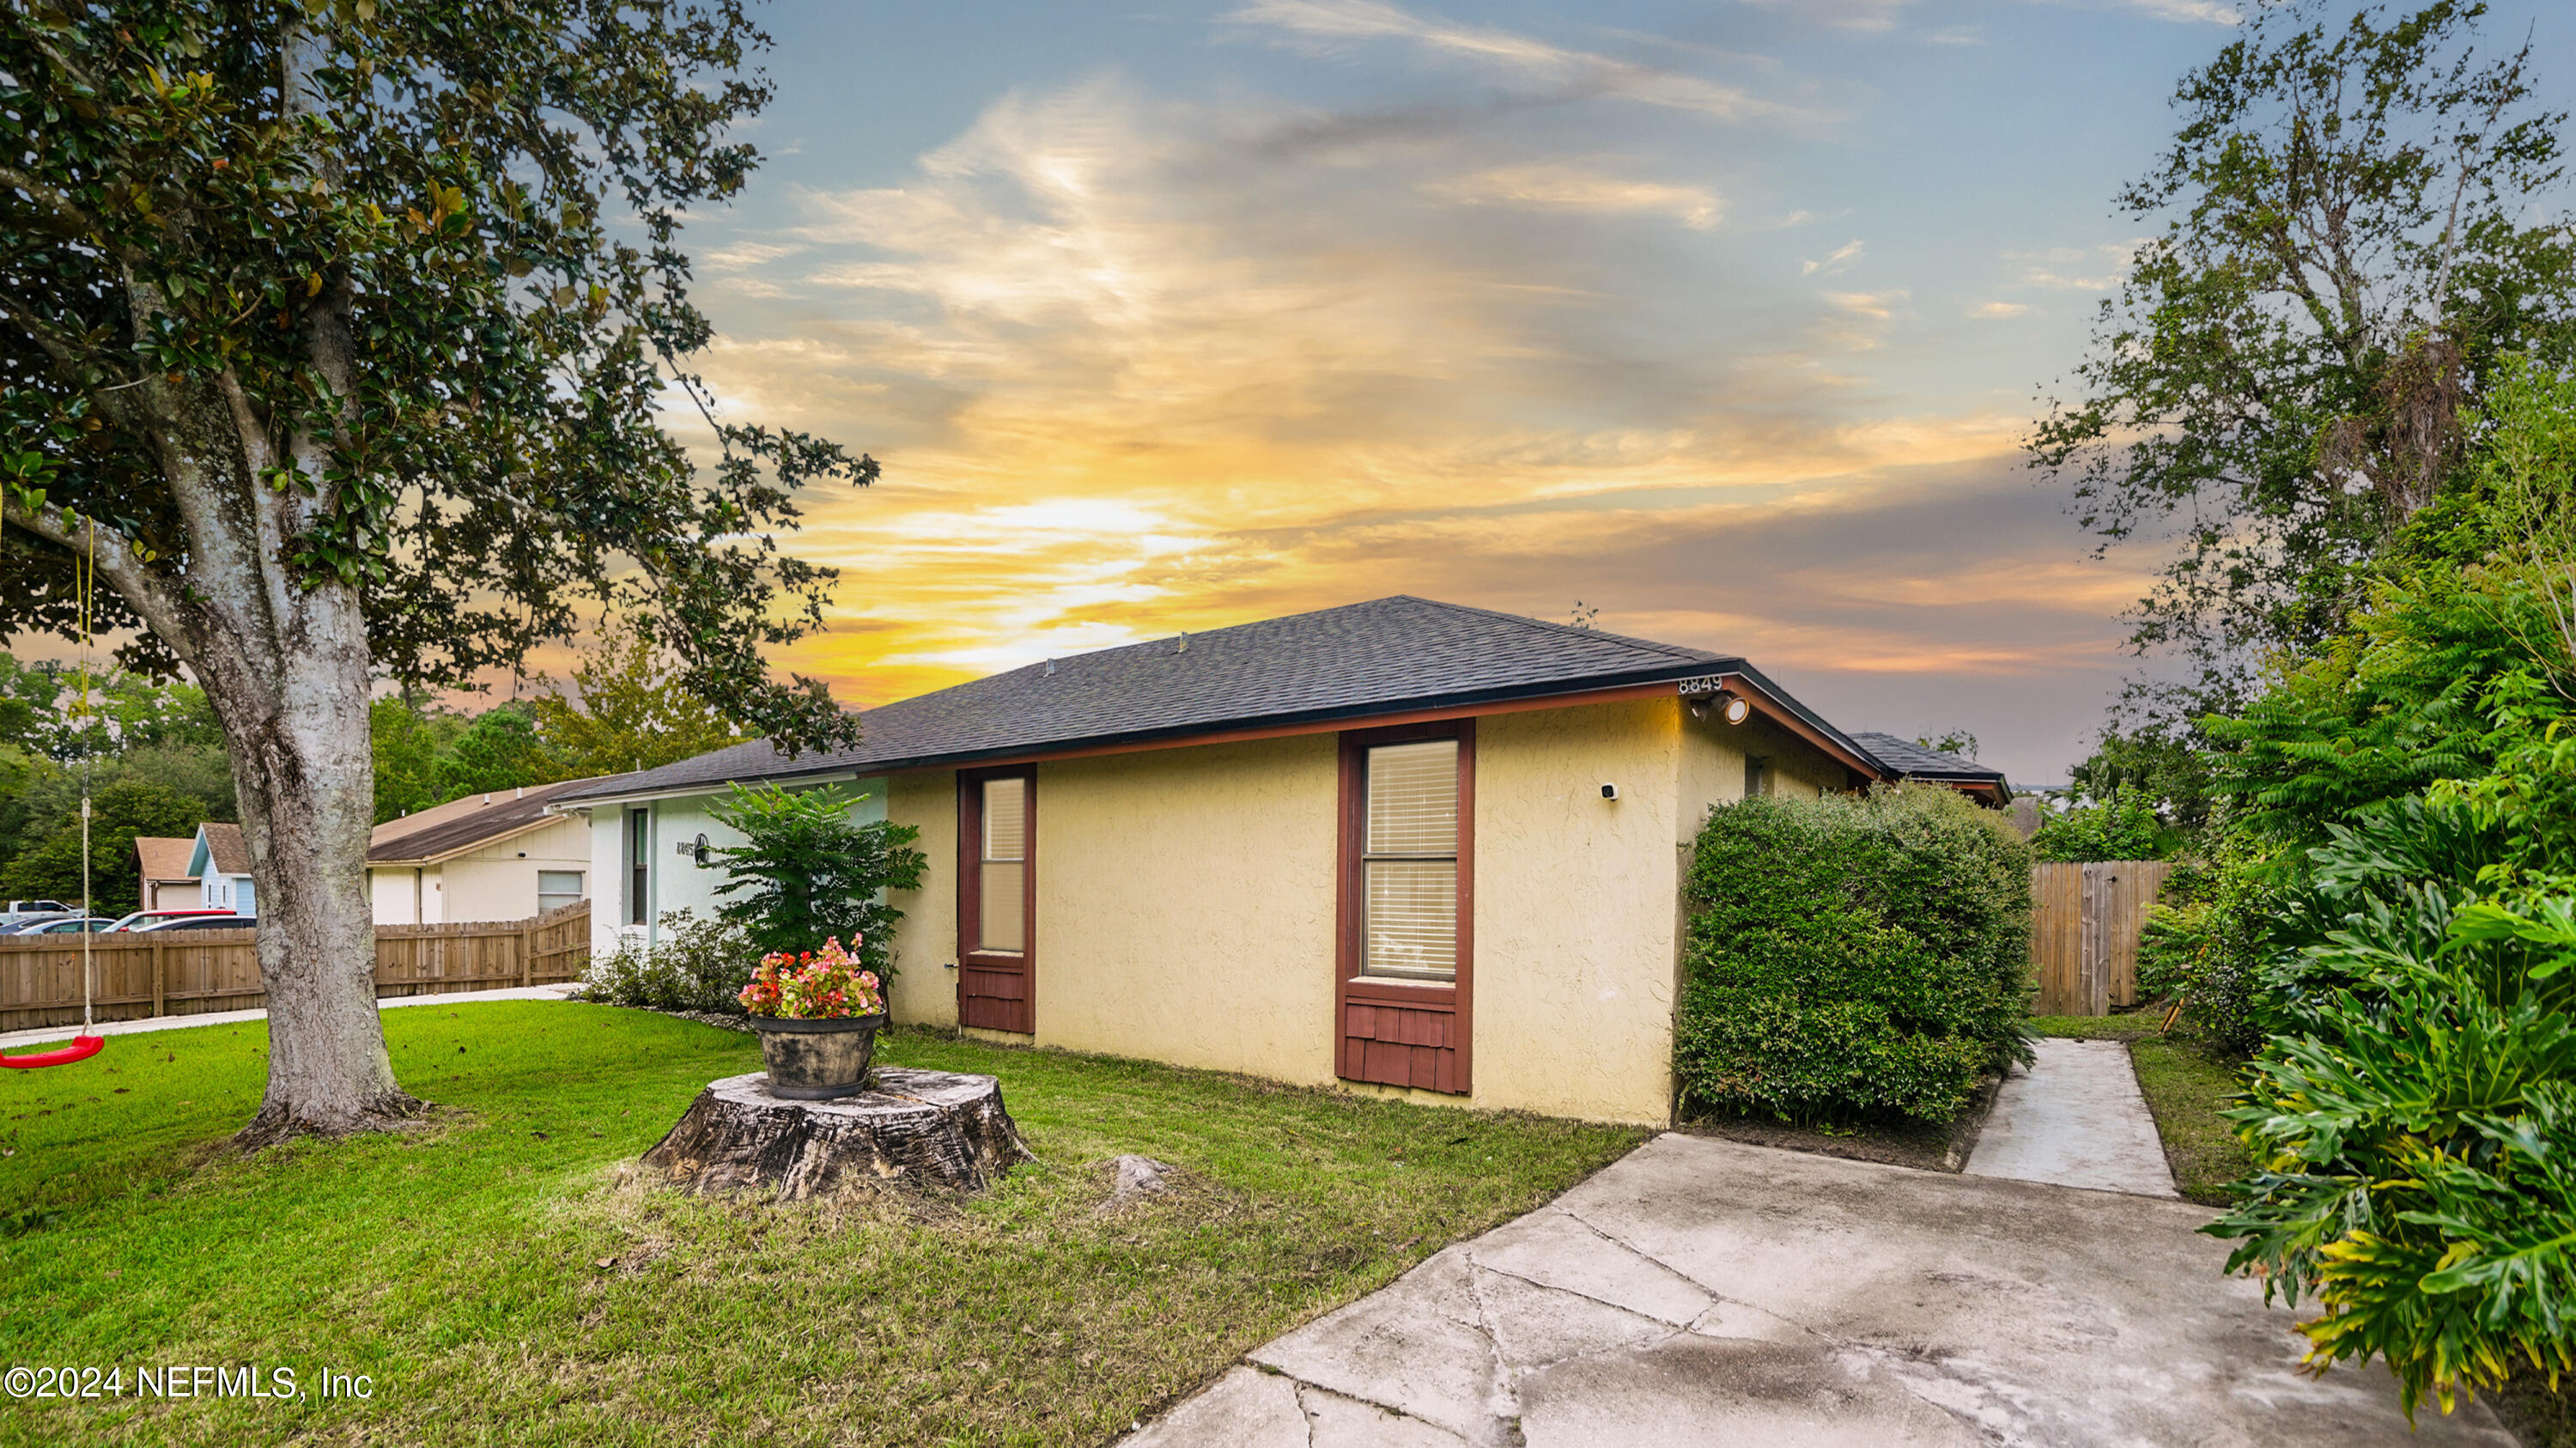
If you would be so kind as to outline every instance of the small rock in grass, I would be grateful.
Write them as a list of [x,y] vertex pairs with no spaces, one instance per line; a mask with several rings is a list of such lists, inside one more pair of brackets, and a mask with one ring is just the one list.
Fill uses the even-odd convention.
[[1104,1213],[1122,1206],[1145,1194],[1167,1191],[1168,1187],[1164,1178],[1174,1167],[1141,1155],[1127,1154],[1113,1159],[1115,1183],[1112,1193],[1099,1210]]

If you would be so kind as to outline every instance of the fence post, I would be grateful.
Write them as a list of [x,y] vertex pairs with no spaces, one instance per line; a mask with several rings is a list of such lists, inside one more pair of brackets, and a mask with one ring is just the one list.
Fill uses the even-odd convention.
[[153,982],[153,1016],[160,1019],[165,1013],[166,985],[166,944],[155,931],[155,938],[151,944],[151,963]]
[[532,966],[534,938],[538,927],[536,922],[540,917],[531,917],[516,935],[519,967],[519,986],[526,989],[532,982]]

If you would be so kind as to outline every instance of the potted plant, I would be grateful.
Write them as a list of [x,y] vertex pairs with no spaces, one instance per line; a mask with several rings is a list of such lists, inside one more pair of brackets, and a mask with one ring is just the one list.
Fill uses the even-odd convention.
[[772,1094],[789,1099],[820,1100],[853,1095],[865,1090],[875,1034],[888,1018],[880,978],[834,938],[815,951],[765,954],[739,997],[760,1040]]

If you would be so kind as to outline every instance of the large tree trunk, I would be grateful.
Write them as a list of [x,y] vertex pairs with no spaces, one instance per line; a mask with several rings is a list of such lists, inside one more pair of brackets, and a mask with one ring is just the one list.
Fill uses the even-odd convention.
[[260,601],[272,606],[243,608],[248,599],[211,599],[219,612],[246,623],[268,623],[264,638],[232,640],[209,647],[199,672],[225,728],[256,892],[259,955],[271,1026],[268,1083],[262,1107],[236,1141],[254,1147],[302,1134],[340,1136],[416,1115],[421,1104],[400,1090],[391,1066],[376,1004],[374,927],[365,863],[372,820],[372,765],[368,710],[369,655],[363,618],[351,589],[326,582]]

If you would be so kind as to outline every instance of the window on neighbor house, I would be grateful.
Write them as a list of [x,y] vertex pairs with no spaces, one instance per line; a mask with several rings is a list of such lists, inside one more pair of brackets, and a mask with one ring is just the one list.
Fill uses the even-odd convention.
[[1747,798],[1771,794],[1773,785],[1772,762],[1768,757],[1747,756],[1745,762],[1744,794]]
[[1019,775],[985,779],[981,783],[981,841],[979,861],[977,943],[982,950],[1009,953],[1026,950],[1025,873],[1027,866],[1027,779]]
[[1459,743],[1453,738],[1377,746],[1367,750],[1361,862],[1361,975],[1424,981],[1454,981],[1457,955],[1459,806]]
[[650,924],[649,860],[650,852],[650,815],[646,809],[630,809],[626,814],[628,877],[626,884],[626,924],[639,926]]
[[584,896],[583,882],[584,876],[582,871],[539,871],[537,877],[537,901],[539,913],[543,914],[579,902]]

